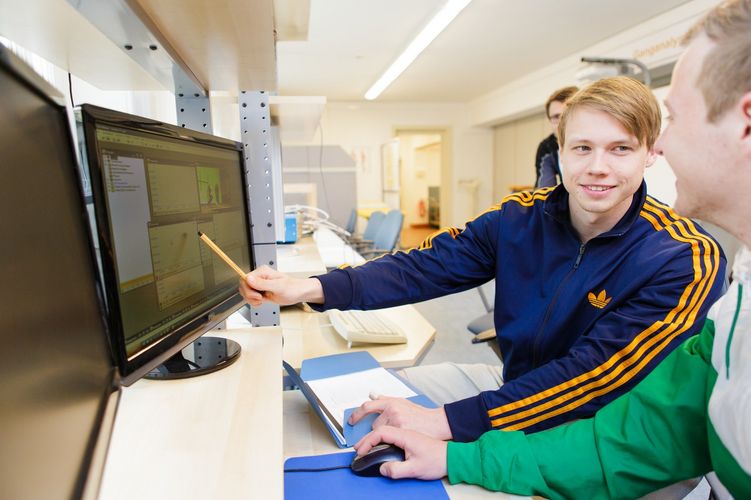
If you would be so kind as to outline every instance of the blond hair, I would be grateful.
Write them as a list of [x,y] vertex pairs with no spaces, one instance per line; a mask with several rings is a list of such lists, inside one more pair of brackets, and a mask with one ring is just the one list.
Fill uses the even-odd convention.
[[683,45],[687,44],[697,36],[704,34],[717,45],[705,56],[696,84],[701,91],[707,106],[707,120],[713,122],[736,103],[744,93],[751,91],[751,0],[730,0],[716,7],[690,29],[683,39]]
[[573,95],[579,90],[577,86],[566,86],[568,87],[561,88],[553,92],[548,98],[545,104],[546,116],[548,118],[550,118],[549,110],[550,106],[553,102],[559,102],[564,103]]
[[580,107],[586,107],[605,112],[611,116],[639,141],[639,145],[646,145],[648,149],[652,148],[660,132],[661,120],[661,112],[658,102],[648,87],[633,78],[624,76],[617,76],[596,81],[579,91],[567,101],[567,106],[561,117],[558,130],[558,137],[561,145],[565,144],[566,130],[567,123],[575,110]]

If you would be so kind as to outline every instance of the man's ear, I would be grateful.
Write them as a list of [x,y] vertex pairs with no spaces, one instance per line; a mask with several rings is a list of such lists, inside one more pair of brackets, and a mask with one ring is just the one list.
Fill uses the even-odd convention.
[[740,98],[739,103],[741,112],[743,128],[741,139],[741,142],[745,157],[751,159],[751,92],[748,92]]
[[645,169],[651,167],[656,160],[659,155],[657,153],[654,147],[654,146],[648,151],[645,165]]

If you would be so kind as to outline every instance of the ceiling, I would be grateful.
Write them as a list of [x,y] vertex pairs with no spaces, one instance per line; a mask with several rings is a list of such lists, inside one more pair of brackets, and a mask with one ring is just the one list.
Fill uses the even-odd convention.
[[[474,0],[418,58],[377,100],[386,101],[466,102],[480,96],[496,88],[687,2],[681,0]],[[307,95],[326,96],[329,101],[360,101],[367,90],[446,0],[310,0],[309,38],[305,41],[279,41],[276,46],[279,95]]]

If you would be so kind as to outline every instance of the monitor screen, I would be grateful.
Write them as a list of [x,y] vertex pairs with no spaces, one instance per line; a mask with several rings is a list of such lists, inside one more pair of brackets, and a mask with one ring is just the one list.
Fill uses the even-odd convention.
[[67,113],[61,97],[27,67],[0,45],[0,173],[3,183],[0,212],[2,278],[0,282],[0,343],[3,352],[0,367],[0,443],[2,448],[0,470],[0,498],[30,498],[61,499],[95,497],[118,396],[116,368],[110,353],[93,251]]
[[239,266],[248,273],[252,262],[244,166],[239,143],[159,122],[84,104],[81,110],[97,225],[111,331],[125,385],[148,372],[214,326],[243,304],[238,288],[238,275],[199,239],[198,232],[206,234]]

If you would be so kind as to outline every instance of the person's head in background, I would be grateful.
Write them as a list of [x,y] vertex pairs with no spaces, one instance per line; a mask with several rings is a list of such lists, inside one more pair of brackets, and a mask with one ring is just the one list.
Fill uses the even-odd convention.
[[560,120],[558,133],[564,186],[569,194],[569,204],[572,222],[583,241],[612,228],[628,211],[634,195],[643,181],[644,169],[655,161],[654,145],[660,130],[661,114],[659,104],[648,87],[632,78],[620,76],[596,81],[579,91],[569,99]]
[[552,133],[557,137],[558,125],[565,106],[566,101],[579,90],[577,86],[568,86],[555,91],[550,95],[545,104],[546,116],[550,123],[552,129]]
[[748,217],[751,212],[751,104],[751,0],[733,0],[715,9],[684,38],[687,48],[675,66],[671,88],[666,100],[669,116],[667,126],[657,143],[656,150],[664,155],[676,175],[677,198],[674,209],[681,215],[698,218],[715,223],[737,236],[748,246],[751,242],[751,224]]

